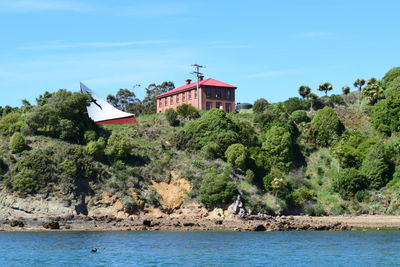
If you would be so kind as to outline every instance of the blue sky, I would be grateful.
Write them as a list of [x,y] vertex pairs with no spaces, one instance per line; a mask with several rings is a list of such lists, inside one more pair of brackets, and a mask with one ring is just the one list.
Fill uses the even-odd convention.
[[400,9],[400,1],[394,0],[373,1],[369,0],[300,0],[196,1],[146,1],[10,0],[0,0],[0,106],[8,105],[19,106],[23,98],[33,102],[35,97],[47,90],[52,92],[62,87],[77,92],[80,80],[103,97],[122,88],[131,89],[134,84],[142,84],[134,91],[139,97],[143,97],[146,84],[172,80],[176,86],[184,85],[184,79],[191,78],[192,64],[197,63],[207,66],[204,70],[206,78],[211,77],[238,86],[237,102],[251,102],[263,96],[273,103],[297,95],[297,88],[301,85],[309,85],[314,91],[321,82],[332,82],[335,93],[339,93],[342,86],[352,84],[356,78],[382,77],[387,70],[400,64],[400,19],[398,13]]

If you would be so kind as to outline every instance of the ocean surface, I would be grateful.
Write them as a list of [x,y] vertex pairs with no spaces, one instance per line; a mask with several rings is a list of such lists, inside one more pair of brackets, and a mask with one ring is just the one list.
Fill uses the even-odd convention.
[[[235,232],[32,232],[0,232],[0,266],[178,266],[400,266],[400,231],[348,231],[346,232],[258,232],[247,233]],[[92,248],[98,248],[96,253],[90,253]]]

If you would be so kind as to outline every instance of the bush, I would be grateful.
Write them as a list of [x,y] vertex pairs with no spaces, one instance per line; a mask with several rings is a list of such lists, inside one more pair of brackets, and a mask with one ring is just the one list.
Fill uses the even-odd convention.
[[188,120],[196,119],[200,117],[200,115],[198,111],[194,106],[188,104],[184,104],[177,107],[177,114],[185,119],[190,119]]
[[19,192],[24,194],[31,193],[36,191],[38,187],[35,177],[35,172],[31,170],[23,168],[23,169],[19,171],[16,175],[12,176],[11,181],[11,185],[12,189]]
[[131,143],[130,139],[121,133],[113,132],[109,138],[107,144],[106,150],[106,154],[110,156],[112,160],[123,159],[121,160],[126,160],[131,154],[133,147]]
[[255,181],[255,175],[253,171],[249,169],[247,170],[246,171],[246,180],[248,183],[253,184]]
[[305,187],[301,187],[292,192],[292,194],[291,194],[294,205],[298,206],[302,206],[308,202],[311,201],[315,200],[316,196],[314,192],[310,191],[309,189]]
[[398,77],[400,77],[400,67],[395,67],[390,70],[384,75],[383,82],[386,87],[390,86],[390,83]]
[[368,181],[369,187],[371,189],[375,189],[377,190],[386,185],[390,180],[393,172],[391,164],[392,164],[387,157],[385,149],[380,143],[371,147],[368,151],[368,153],[362,164],[361,169],[361,173],[365,176]]
[[307,102],[297,97],[293,97],[283,102],[283,104],[284,108],[287,113],[290,114],[295,111],[298,110],[304,110],[308,109],[308,107]]
[[400,132],[400,88],[397,89],[391,89],[387,94],[386,99],[380,100],[374,105],[372,114],[371,121],[374,127],[379,131],[388,135],[393,132]]
[[288,181],[280,170],[276,168],[272,168],[269,174],[264,177],[263,180],[264,186],[267,191],[270,191],[274,193],[278,196],[280,197],[284,197],[289,193],[290,189],[290,185]]
[[336,141],[341,133],[342,129],[342,125],[339,118],[336,113],[332,108],[328,107],[324,107],[323,109],[317,111],[311,122],[311,130],[314,137],[316,143],[321,146],[325,147],[330,145]]
[[106,143],[104,139],[104,138],[100,137],[97,141],[91,141],[86,145],[85,149],[87,154],[93,157],[98,160],[101,160],[104,156],[105,152],[104,151],[106,147]]
[[20,131],[23,124],[23,121],[20,112],[11,112],[4,116],[0,119],[0,135],[10,136],[11,135],[16,132]]
[[9,146],[10,151],[13,153],[19,153],[25,150],[26,150],[27,146],[24,137],[19,132],[15,132],[10,139]]
[[296,110],[289,117],[291,121],[296,123],[297,124],[301,123],[302,122],[309,122],[310,120],[310,119],[307,114],[306,111],[302,110]]
[[170,126],[177,126],[179,125],[178,114],[174,109],[168,109],[165,111],[165,115],[168,122]]
[[263,113],[269,104],[269,103],[266,99],[262,98],[257,100],[254,102],[253,108],[252,108],[254,113],[259,114]]
[[333,182],[333,187],[334,191],[338,193],[344,199],[348,199],[354,196],[357,192],[367,188],[368,186],[367,182],[366,177],[361,174],[357,169],[353,168],[341,169]]
[[87,143],[91,141],[96,141],[97,137],[97,135],[96,131],[92,130],[89,130],[85,131],[84,135],[84,139],[86,142]]
[[285,113],[281,110],[280,110],[279,106],[275,104],[271,105],[268,105],[264,111],[263,113],[259,113],[255,116],[254,121],[256,123],[260,125],[262,129],[264,129],[268,127],[268,125],[274,122],[284,122],[285,120],[283,113]]
[[224,204],[231,203],[234,199],[237,193],[237,189],[235,184],[229,180],[229,174],[223,173],[219,174],[211,173],[206,176],[202,182],[199,190],[200,200],[205,204],[207,208],[213,208],[220,204]]
[[283,127],[279,126],[274,126],[269,130],[267,131],[264,137],[264,141],[262,147],[266,152],[269,159],[271,165],[276,167],[282,170],[288,170],[291,168],[293,159],[293,142],[290,131]]
[[240,135],[240,130],[238,126],[235,122],[230,115],[219,109],[214,109],[203,114],[199,119],[187,122],[184,128],[185,132],[192,135],[195,140],[203,147],[212,143],[215,145],[215,156],[222,158],[226,150],[231,144],[240,143],[242,138]]
[[238,168],[244,171],[246,168],[246,166],[248,154],[247,150],[245,146],[241,144],[233,144],[228,147],[228,148],[225,153],[225,157],[226,157],[228,163],[233,167]]

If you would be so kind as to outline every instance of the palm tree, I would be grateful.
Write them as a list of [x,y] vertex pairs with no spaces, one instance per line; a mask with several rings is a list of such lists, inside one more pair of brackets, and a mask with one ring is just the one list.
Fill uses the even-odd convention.
[[313,105],[316,99],[317,101],[318,97],[317,95],[313,93],[309,93],[308,96],[311,100],[311,104],[310,109],[313,110]]
[[343,86],[342,89],[342,91],[344,95],[348,95],[350,92],[350,87],[348,86]]
[[362,92],[363,96],[367,97],[369,100],[369,104],[375,104],[379,99],[383,98],[384,94],[384,89],[381,81],[375,78],[372,78],[367,81],[367,85],[363,88]]
[[306,86],[303,85],[299,87],[298,91],[300,95],[303,99],[307,97],[310,93],[311,92],[311,88],[307,86]]
[[327,94],[327,92],[332,90],[333,88],[332,84],[327,82],[325,83],[320,84],[317,90],[322,91],[326,92],[325,93],[326,96]]
[[359,91],[361,91],[363,86],[365,85],[365,80],[361,78],[358,78],[354,83],[354,87],[358,88]]

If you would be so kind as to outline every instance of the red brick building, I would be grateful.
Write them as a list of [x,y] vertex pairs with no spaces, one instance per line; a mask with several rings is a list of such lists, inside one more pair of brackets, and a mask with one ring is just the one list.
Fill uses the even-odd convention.
[[211,78],[203,79],[203,76],[199,76],[199,99],[197,99],[197,82],[192,83],[190,79],[186,80],[186,84],[182,86],[157,96],[157,113],[162,113],[166,110],[172,108],[176,110],[177,107],[183,104],[189,104],[201,110],[209,110],[214,108],[218,108],[222,109],[226,112],[233,112],[235,109],[235,91],[237,87],[222,82]]

